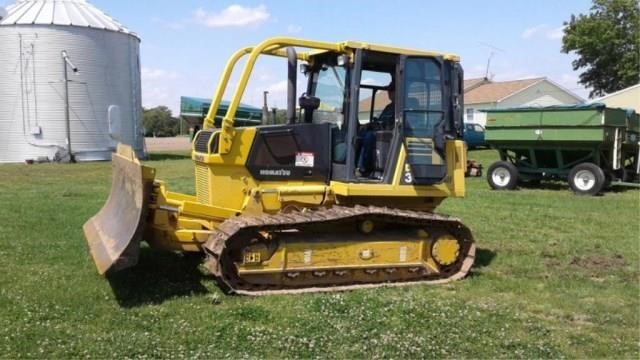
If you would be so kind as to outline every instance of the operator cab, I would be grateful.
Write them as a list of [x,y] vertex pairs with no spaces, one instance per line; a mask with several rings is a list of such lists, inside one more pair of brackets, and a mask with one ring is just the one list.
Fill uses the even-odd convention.
[[447,173],[445,139],[457,139],[462,137],[462,70],[457,62],[437,56],[411,56],[388,52],[354,48],[353,56],[327,51],[310,55],[300,69],[307,78],[307,87],[297,99],[295,86],[298,66],[295,51],[289,48],[293,54],[289,59],[287,125],[259,126],[250,152],[247,167],[256,179],[266,181],[301,180],[325,182],[372,183],[410,185],[425,185],[441,183],[446,180]]
[[[461,123],[457,125],[454,102],[460,101],[461,93],[462,71],[458,64],[433,57],[412,57],[389,53],[357,49],[353,64],[346,63],[338,56],[329,52],[315,56],[311,64],[302,67],[308,78],[307,96],[316,99],[319,105],[312,112],[312,116],[304,116],[315,124],[331,123],[331,180],[354,182],[392,183],[399,161],[403,161],[401,168],[401,184],[432,184],[444,181],[446,176],[445,138],[459,138],[461,133]],[[398,156],[404,148],[404,159]]]

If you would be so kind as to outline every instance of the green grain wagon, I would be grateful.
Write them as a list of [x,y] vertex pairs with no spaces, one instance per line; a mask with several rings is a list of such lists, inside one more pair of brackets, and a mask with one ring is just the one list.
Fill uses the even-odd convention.
[[598,193],[612,182],[637,186],[639,182],[640,165],[639,161],[640,121],[636,112],[615,108],[607,108],[603,103],[575,106],[559,106],[539,108],[520,108],[487,110],[486,141],[499,152],[501,160],[491,165],[488,170],[487,179],[492,189],[513,189],[521,182],[536,182],[547,179],[556,179],[567,180],[575,193],[593,195]]

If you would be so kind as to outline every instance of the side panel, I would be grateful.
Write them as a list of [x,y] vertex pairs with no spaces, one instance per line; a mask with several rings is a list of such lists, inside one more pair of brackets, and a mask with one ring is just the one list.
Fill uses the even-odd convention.
[[211,206],[232,209],[239,213],[244,205],[247,190],[257,185],[246,168],[247,156],[256,136],[256,128],[236,129],[234,142],[230,152],[222,155],[217,153],[218,147],[219,132],[212,132],[205,130],[199,132],[194,141],[194,151],[191,156],[195,164],[196,194],[199,202]]
[[[216,153],[218,147],[217,142],[220,132],[213,132],[206,130],[199,132],[195,139],[192,157],[195,163],[196,173],[196,197],[198,202],[215,208],[226,213],[241,213],[246,211],[259,212],[269,212],[278,211],[280,207],[292,202],[296,203],[317,205],[324,200],[329,166],[329,149],[322,156],[313,158],[313,166],[301,166],[310,164],[310,156],[297,157],[298,166],[296,167],[296,156],[298,152],[309,153],[316,151],[322,152],[329,142],[329,124],[316,125],[308,124],[298,124],[293,126],[270,126],[235,129],[235,136],[230,152],[226,154]],[[284,167],[265,168],[274,171],[274,175],[254,176],[249,169],[252,157],[261,161],[283,161]],[[285,146],[295,144],[293,156],[286,157],[280,145]],[[273,131],[266,137],[271,149],[259,139],[260,131]],[[290,172],[288,176],[279,174],[278,170]],[[312,176],[306,177],[305,171],[311,171]],[[254,167],[253,172],[260,171],[260,167]],[[305,140],[297,138],[297,135],[305,136]],[[298,179],[294,178],[295,173],[302,176]],[[299,168],[296,173],[292,172],[294,168]]]
[[493,145],[498,146],[505,143],[515,143],[522,144],[523,142],[532,143],[538,143],[544,141],[579,142],[592,142],[599,143],[604,141],[605,137],[604,128],[600,127],[586,127],[582,128],[572,127],[556,127],[542,128],[541,127],[516,127],[494,128],[488,128],[486,132],[485,139]]
[[263,181],[296,180],[317,181],[327,182],[329,176],[331,163],[330,144],[330,124],[303,124],[261,127],[257,128],[256,136],[249,155],[247,166],[253,178]]
[[332,192],[338,197],[339,203],[344,203],[356,198],[359,204],[380,204],[386,201],[392,201],[396,207],[401,207],[404,201],[417,210],[416,201],[423,202],[426,207],[429,203],[428,199],[436,199],[436,205],[442,199],[448,197],[463,197],[465,193],[465,180],[464,175],[466,168],[465,143],[460,140],[449,140],[445,142],[447,176],[445,182],[429,185],[419,185],[409,184],[402,179],[413,177],[411,169],[406,162],[408,155],[404,148],[401,148],[398,161],[391,184],[352,183],[333,181],[330,184]]
[[622,128],[626,126],[626,116],[624,110],[614,109],[599,109],[595,108],[577,109],[551,109],[528,110],[511,110],[488,111],[488,122],[486,138],[497,146],[505,142],[538,142],[542,141],[549,142],[580,142],[607,143],[613,141],[615,131],[614,127]]

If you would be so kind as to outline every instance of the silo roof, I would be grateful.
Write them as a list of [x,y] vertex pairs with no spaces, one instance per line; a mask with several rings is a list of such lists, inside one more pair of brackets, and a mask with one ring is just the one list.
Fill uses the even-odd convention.
[[138,36],[123,25],[91,4],[84,0],[18,0],[15,4],[11,5],[6,8],[8,15],[0,20],[0,25],[55,25],[83,27],[101,29],[129,34],[137,37]]

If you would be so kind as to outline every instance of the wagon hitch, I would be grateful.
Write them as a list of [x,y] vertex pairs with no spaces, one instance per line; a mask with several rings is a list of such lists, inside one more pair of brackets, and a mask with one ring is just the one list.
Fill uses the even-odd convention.
[[465,177],[481,177],[482,175],[483,166],[477,161],[475,160],[467,160],[465,175]]

